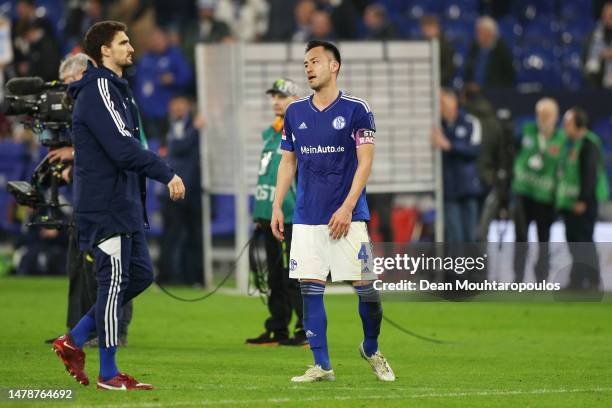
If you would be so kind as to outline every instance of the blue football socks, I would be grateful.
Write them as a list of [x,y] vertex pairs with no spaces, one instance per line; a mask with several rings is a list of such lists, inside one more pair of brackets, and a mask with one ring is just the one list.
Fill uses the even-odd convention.
[[100,376],[103,381],[108,381],[120,373],[116,365],[115,358],[117,347],[113,346],[114,347],[99,347],[100,363]]
[[380,293],[374,288],[372,283],[361,286],[353,286],[359,297],[359,313],[361,318],[364,335],[364,339],[363,346],[366,356],[371,357],[378,349],[378,339],[380,332],[382,317],[382,307],[380,297]]
[[314,356],[315,364],[326,370],[331,369],[329,357],[326,333],[327,327],[327,321],[323,298],[325,285],[312,282],[301,282],[300,284],[303,301],[303,324],[312,352]]
[[84,344],[87,340],[92,332],[96,330],[96,322],[95,318],[91,316],[89,312],[81,318],[77,324],[70,332],[71,337],[75,344],[78,348],[82,348]]

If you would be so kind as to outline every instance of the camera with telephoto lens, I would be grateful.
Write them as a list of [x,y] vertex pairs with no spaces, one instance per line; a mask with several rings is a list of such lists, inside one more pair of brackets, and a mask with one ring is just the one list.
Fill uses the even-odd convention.
[[[58,81],[46,82],[37,77],[13,78],[7,82],[5,98],[2,104],[2,111],[7,116],[24,116],[22,123],[36,134],[41,144],[53,150],[59,148],[72,145],[70,135],[72,103],[66,92],[68,86]],[[46,157],[35,169],[30,181],[8,181],[7,189],[15,198],[18,204],[32,208],[34,212],[29,226],[39,226],[44,228],[59,229],[67,226],[60,208],[67,205],[59,203],[59,187],[66,184],[62,177],[62,173],[66,166],[63,162],[50,163]]]

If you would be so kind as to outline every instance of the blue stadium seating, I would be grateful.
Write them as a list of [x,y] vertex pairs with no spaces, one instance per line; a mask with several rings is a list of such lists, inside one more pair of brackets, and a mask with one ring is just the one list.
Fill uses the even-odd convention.
[[539,19],[545,16],[550,16],[554,14],[555,10],[555,4],[556,0],[514,0],[512,4],[512,14],[522,21],[527,21]]
[[221,236],[233,234],[236,228],[235,221],[235,200],[233,195],[224,195],[219,194],[211,196],[211,203],[213,218],[211,225],[212,236]]
[[478,0],[447,0],[444,5],[442,9],[443,17],[447,20],[470,19],[474,19],[478,14]]
[[474,37],[474,20],[468,19],[458,19],[454,20],[446,20],[443,24],[443,31],[446,38],[448,40],[454,45],[457,44],[470,44]]
[[514,47],[523,34],[523,27],[514,17],[508,16],[498,21],[500,36],[509,47]]
[[517,71],[517,80],[519,88],[524,90],[557,89],[561,86],[561,72],[558,66],[553,50],[549,48],[545,48],[538,46],[527,46],[522,49],[518,60]]
[[593,29],[595,24],[592,19],[575,19],[571,21],[562,23],[560,26],[560,37],[563,44],[568,45],[576,44],[582,46]]
[[560,18],[563,20],[568,21],[576,19],[585,20],[591,20],[593,15],[593,0],[573,0],[571,1],[559,1],[560,5]]
[[612,117],[607,117],[609,118],[602,119],[595,122],[591,127],[593,131],[599,136],[606,151],[612,151]]
[[26,173],[30,161],[26,145],[19,143],[14,143],[11,141],[4,141],[0,143],[0,230],[8,231],[13,233],[19,231],[19,225],[9,222],[7,216],[9,207],[14,201],[6,189],[6,182],[14,180],[22,180],[26,179]]
[[555,19],[543,18],[537,20],[531,21],[524,26],[523,33],[521,41],[523,45],[541,44],[550,46],[558,42],[559,25]]

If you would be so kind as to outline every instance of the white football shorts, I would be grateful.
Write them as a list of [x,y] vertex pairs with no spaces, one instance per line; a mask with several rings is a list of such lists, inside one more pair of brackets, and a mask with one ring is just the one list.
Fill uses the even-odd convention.
[[332,239],[329,234],[329,227],[325,225],[317,225],[293,224],[290,260],[289,265],[291,279],[314,279],[325,281],[330,273],[332,282],[341,281],[355,281],[362,280],[362,263],[359,258],[359,252],[365,242],[368,246],[370,241],[365,221],[356,221],[351,223],[347,236],[336,240]]

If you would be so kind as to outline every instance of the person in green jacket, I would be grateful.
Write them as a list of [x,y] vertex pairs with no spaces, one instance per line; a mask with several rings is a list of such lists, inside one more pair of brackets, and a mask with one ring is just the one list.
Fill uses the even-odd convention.
[[[258,179],[255,195],[255,204],[253,212],[253,218],[257,228],[263,233],[265,240],[266,257],[268,268],[268,286],[270,290],[268,305],[270,316],[265,322],[265,332],[258,337],[247,339],[246,344],[267,345],[273,344],[302,346],[308,344],[302,322],[302,300],[298,281],[289,277],[288,263],[290,251],[293,211],[295,204],[295,190],[291,188],[282,205],[284,215],[286,240],[281,243],[273,235],[270,225],[278,168],[282,155],[280,148],[285,112],[289,104],[298,98],[298,87],[292,80],[282,78],[275,81],[273,85],[266,93],[270,95],[271,104],[276,118],[273,124],[264,131],[262,135],[264,144],[261,155]],[[288,328],[294,309],[297,315],[293,339],[289,337]]]
[[559,117],[559,109],[555,100],[550,98],[543,98],[536,103],[536,123],[528,123],[524,125],[522,133],[521,147],[514,162],[512,188],[515,197],[514,218],[516,241],[514,256],[514,265],[515,281],[523,282],[527,251],[528,231],[529,225],[533,220],[536,224],[539,244],[538,259],[534,269],[537,282],[546,279],[549,271],[549,256],[548,245],[551,227],[556,218],[555,199],[556,177],[565,141],[565,136],[562,130],[556,128]]
[[559,174],[558,186],[556,192],[556,207],[560,210],[564,220],[566,231],[566,237],[573,260],[568,289],[598,289],[600,281],[598,256],[593,241],[594,228],[598,212],[598,204],[608,199],[608,183],[603,163],[603,153],[599,137],[588,129],[588,116],[581,108],[575,107],[568,110],[564,116],[564,127],[568,140]]

